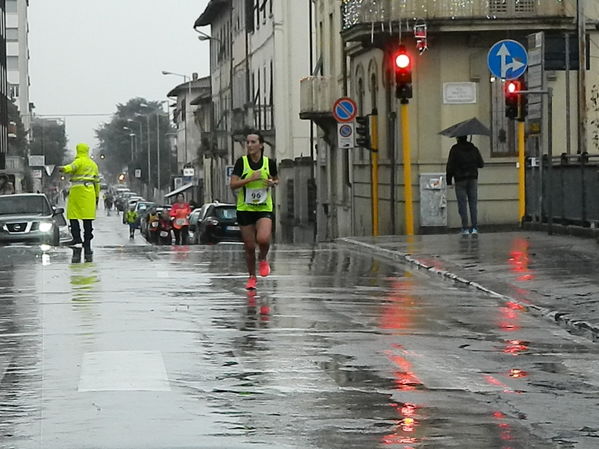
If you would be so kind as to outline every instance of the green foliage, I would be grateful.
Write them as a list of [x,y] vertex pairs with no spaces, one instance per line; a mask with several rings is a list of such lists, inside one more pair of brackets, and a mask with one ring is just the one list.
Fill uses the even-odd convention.
[[153,102],[138,97],[130,100],[125,104],[118,104],[116,113],[112,117],[111,121],[96,129],[96,136],[99,142],[99,147],[95,154],[103,153],[106,157],[101,162],[101,170],[113,179],[117,178],[118,174],[126,169],[132,175],[137,167],[142,170],[141,182],[147,182],[148,144],[151,170],[150,180],[152,185],[156,183],[158,171],[157,164],[157,130],[160,135],[159,147],[160,153],[161,187],[168,185],[173,159],[166,134],[172,131],[167,114],[162,110],[160,102]]
[[46,165],[63,165],[67,147],[67,139],[65,131],[65,126],[63,121],[58,119],[34,118],[32,123],[31,144],[31,155],[44,155]]

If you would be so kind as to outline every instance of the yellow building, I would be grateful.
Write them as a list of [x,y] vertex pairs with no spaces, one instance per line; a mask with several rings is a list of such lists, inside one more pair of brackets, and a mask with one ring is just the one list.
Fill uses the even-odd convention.
[[[599,15],[597,2],[569,0],[414,0],[316,0],[315,5],[315,27],[314,46],[318,61],[318,72],[302,81],[301,117],[315,122],[320,128],[317,158],[318,205],[317,216],[319,240],[326,240],[345,235],[372,235],[373,228],[372,152],[363,148],[339,149],[337,143],[337,124],[330,111],[336,98],[347,95],[357,102],[359,116],[378,112],[379,169],[378,234],[401,234],[406,232],[404,170],[402,152],[404,141],[399,102],[395,95],[395,76],[391,65],[392,55],[400,43],[406,46],[413,59],[413,96],[408,106],[414,221],[415,233],[427,231],[422,225],[425,192],[419,188],[420,175],[444,174],[447,157],[454,140],[439,135],[440,130],[475,116],[492,130],[492,136],[474,136],[473,141],[480,149],[486,165],[479,175],[479,222],[481,226],[515,225],[519,224],[516,122],[505,118],[503,81],[490,75],[486,57],[494,43],[506,39],[518,41],[530,51],[535,47],[534,33],[543,32],[547,47],[558,52],[569,32],[572,49],[578,49],[577,6],[586,19],[584,24],[589,40],[587,60],[593,61],[598,52],[596,19]],[[553,90],[553,153],[586,151],[598,153],[593,139],[591,94],[598,73],[592,61],[581,80],[577,70],[546,70],[537,78]],[[540,157],[547,152],[547,100],[543,109],[529,108],[540,112],[541,134],[527,122],[527,156]],[[442,199],[437,203],[445,215],[443,227],[458,228],[460,223],[453,192],[448,191],[445,205]],[[585,98],[579,115],[578,96]],[[570,95],[570,108],[566,107],[567,91]],[[587,136],[579,145],[578,135]],[[426,42],[416,37],[426,34]]]

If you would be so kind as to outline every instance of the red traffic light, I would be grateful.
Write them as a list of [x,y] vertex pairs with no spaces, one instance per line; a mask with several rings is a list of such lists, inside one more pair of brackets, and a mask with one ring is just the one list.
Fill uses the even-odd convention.
[[509,81],[506,85],[506,93],[509,94],[514,94],[520,91],[521,90],[521,86],[519,81]]
[[399,52],[395,57],[395,64],[397,68],[401,69],[405,69],[410,67],[411,63],[411,59],[409,55],[403,52]]

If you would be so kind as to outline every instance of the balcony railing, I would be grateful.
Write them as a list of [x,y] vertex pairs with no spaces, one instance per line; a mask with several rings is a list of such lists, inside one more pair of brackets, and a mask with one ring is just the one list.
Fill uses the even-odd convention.
[[346,30],[356,25],[367,23],[386,23],[402,20],[439,20],[478,19],[491,20],[516,18],[571,17],[576,9],[575,0],[342,0],[342,29]]

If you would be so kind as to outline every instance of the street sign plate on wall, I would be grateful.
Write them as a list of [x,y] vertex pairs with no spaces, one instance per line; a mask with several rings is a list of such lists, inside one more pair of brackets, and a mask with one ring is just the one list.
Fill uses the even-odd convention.
[[350,122],[354,120],[357,114],[357,106],[355,102],[351,98],[347,97],[342,97],[335,101],[332,112],[334,117],[338,122],[345,123]]

